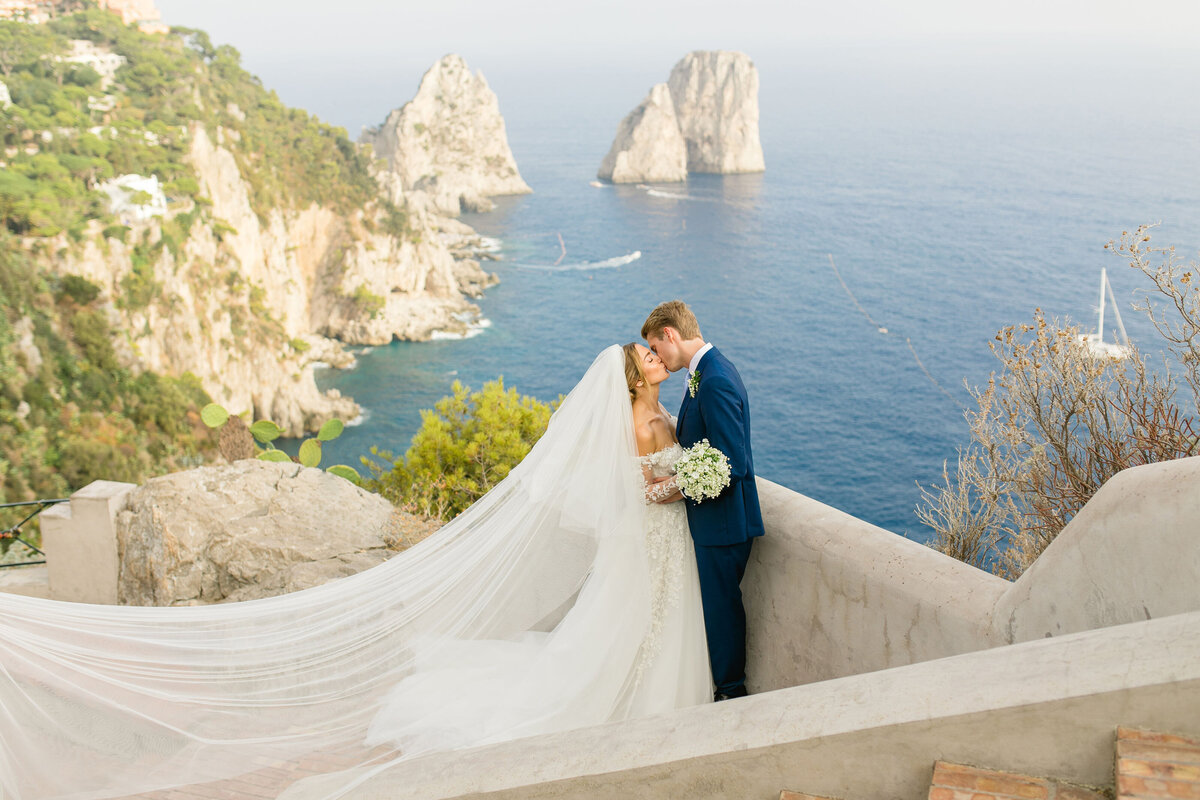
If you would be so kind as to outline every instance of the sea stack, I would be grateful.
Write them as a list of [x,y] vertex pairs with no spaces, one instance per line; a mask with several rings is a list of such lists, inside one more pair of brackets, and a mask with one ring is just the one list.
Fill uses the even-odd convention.
[[598,173],[599,178],[616,183],[641,182],[676,182],[686,180],[688,147],[681,132],[668,85],[662,82],[652,88],[647,98],[621,121],[614,143],[602,163]]
[[[765,167],[758,126],[758,72],[747,55],[729,51],[694,51],[683,58],[673,67],[668,83],[655,86],[645,101],[622,120],[610,151],[602,163],[598,177],[615,183],[684,181],[688,172],[725,174],[763,171]],[[685,168],[677,168],[681,160]]]
[[528,193],[532,190],[521,177],[507,141],[506,130],[497,99],[481,73],[472,74],[464,59],[451,53],[436,63],[424,76],[415,97],[400,108],[392,111],[382,125],[364,130],[360,141],[373,145],[376,156],[387,160],[387,172],[381,179],[395,203],[414,191],[425,193],[439,212],[455,216],[463,210],[486,211],[494,207],[488,197]]

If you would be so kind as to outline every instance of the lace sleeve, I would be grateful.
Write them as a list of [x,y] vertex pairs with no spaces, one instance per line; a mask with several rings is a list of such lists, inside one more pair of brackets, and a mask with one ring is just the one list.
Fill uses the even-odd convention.
[[656,503],[675,493],[678,489],[676,476],[672,475],[666,480],[655,483],[647,482],[646,487],[645,496],[647,503]]

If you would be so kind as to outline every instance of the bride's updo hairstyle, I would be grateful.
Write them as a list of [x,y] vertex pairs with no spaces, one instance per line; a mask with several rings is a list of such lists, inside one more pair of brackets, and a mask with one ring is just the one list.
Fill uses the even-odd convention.
[[640,380],[644,384],[648,384],[641,362],[641,357],[637,349],[637,343],[632,342],[623,346],[623,350],[625,358],[625,374],[630,395],[632,401],[637,399],[636,385]]

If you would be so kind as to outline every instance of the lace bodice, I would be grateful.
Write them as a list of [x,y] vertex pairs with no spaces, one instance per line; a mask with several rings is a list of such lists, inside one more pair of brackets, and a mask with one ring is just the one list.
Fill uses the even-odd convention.
[[673,474],[674,463],[683,455],[684,450],[678,443],[674,443],[655,452],[638,458],[639,466],[649,466],[654,477],[665,477]]
[[[657,654],[660,648],[659,635],[667,611],[677,606],[684,574],[684,559],[691,558],[690,539],[684,502],[660,503],[650,501],[646,511],[646,549],[650,574],[651,598],[651,623],[642,647],[637,669],[639,675]],[[683,455],[684,450],[677,442],[653,453],[637,458],[638,467],[644,479],[647,466],[652,477],[666,477],[672,475],[675,462]]]

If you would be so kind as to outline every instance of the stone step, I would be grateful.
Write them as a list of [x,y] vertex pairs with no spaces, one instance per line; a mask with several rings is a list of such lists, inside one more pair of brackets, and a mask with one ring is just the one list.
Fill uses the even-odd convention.
[[970,766],[939,761],[935,763],[928,796],[929,800],[1107,800],[1106,795],[1100,791],[1057,780],[1014,773],[982,769]]
[[50,594],[47,568],[45,564],[31,566],[0,568],[0,591],[15,594],[44,598],[48,598]]
[[1119,727],[1117,731],[1116,756],[1116,788],[1118,800],[1200,800],[1200,739],[1158,732]]
[[832,798],[813,795],[786,790],[780,791],[779,800],[840,800],[837,798]]

